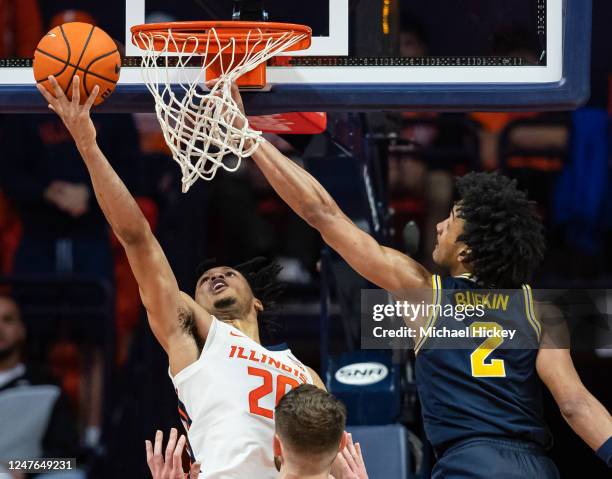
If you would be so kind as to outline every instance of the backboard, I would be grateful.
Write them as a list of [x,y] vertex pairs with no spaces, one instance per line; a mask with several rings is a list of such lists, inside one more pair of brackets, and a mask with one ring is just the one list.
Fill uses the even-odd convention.
[[[307,2],[288,2],[284,0],[263,0],[270,21],[308,24],[313,30],[313,45],[308,51],[275,59],[268,64],[268,86],[265,91],[245,93],[245,101],[250,112],[381,110],[534,110],[571,109],[583,103],[589,95],[591,0],[376,0],[311,0]],[[153,103],[142,81],[138,48],[131,44],[130,27],[141,23],[174,20],[231,20],[236,2],[232,0],[183,0],[175,3],[162,0],[109,0],[103,3],[87,0],[40,2],[45,32],[53,15],[68,8],[89,11],[99,25],[126,47],[120,85],[101,111],[152,111]],[[34,88],[29,60],[5,53],[5,59],[0,61],[0,111],[44,111],[44,103]],[[14,2],[18,8],[30,2]]]

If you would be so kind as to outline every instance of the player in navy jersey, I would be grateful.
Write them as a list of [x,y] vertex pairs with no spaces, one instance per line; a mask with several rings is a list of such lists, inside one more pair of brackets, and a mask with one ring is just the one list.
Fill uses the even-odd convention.
[[[516,183],[499,174],[471,173],[458,180],[459,199],[447,219],[437,226],[437,243],[433,256],[436,263],[449,270],[449,278],[440,278],[402,252],[381,245],[371,236],[356,226],[340,209],[328,192],[308,173],[283,155],[270,144],[264,141],[252,157],[271,185],[290,207],[321,234],[326,243],[334,249],[360,274],[371,282],[400,298],[407,292],[432,288],[437,302],[448,301],[444,293],[448,288],[466,291],[477,288],[517,288],[516,294],[508,300],[511,311],[505,318],[520,325],[525,345],[535,344],[536,348],[502,350],[487,342],[470,350],[435,349],[425,335],[417,340],[417,380],[423,408],[426,432],[436,451],[438,459],[432,476],[443,478],[488,477],[509,478],[558,478],[556,467],[543,453],[552,440],[543,422],[539,395],[540,379],[549,388],[566,420],[576,433],[610,465],[612,461],[612,419],[606,408],[596,400],[583,385],[573,365],[569,349],[555,347],[554,340],[538,321],[527,282],[544,255],[543,228],[525,194],[516,189]],[[242,107],[239,91],[234,87],[234,100]],[[433,317],[426,320],[431,324],[440,320]],[[484,324],[484,328],[497,328],[492,324]]]

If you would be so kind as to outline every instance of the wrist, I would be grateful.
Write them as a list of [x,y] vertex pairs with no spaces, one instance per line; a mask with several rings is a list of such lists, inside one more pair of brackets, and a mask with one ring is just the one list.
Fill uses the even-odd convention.
[[612,467],[612,436],[596,451],[597,456],[605,462],[609,466],[607,467]]
[[79,151],[83,152],[84,153],[88,153],[92,151],[97,145],[96,138],[94,137],[95,138],[91,138],[79,139],[75,140],[76,145]]
[[258,146],[259,146],[266,141],[263,137],[258,137],[260,138],[254,139],[248,138],[245,142],[245,150],[249,151],[250,150],[254,149],[252,157],[259,149]]

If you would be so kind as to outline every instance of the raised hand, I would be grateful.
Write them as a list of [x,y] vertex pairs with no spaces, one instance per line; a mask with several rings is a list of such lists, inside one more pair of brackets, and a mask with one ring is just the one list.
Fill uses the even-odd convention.
[[67,98],[54,76],[49,76],[48,80],[53,90],[53,95],[45,88],[41,84],[37,84],[37,88],[49,104],[49,108],[58,114],[74,139],[78,147],[86,145],[90,142],[95,141],[96,135],[96,131],[90,116],[90,111],[99,92],[99,87],[96,85],[87,100],[81,105],[80,102],[80,78],[75,74],[72,83],[72,100]]
[[[243,117],[246,117],[246,115],[240,91],[236,83],[232,82],[229,86],[231,90],[231,95],[232,99],[235,103]],[[221,98],[223,97],[223,92],[220,90],[227,87],[227,83],[224,84],[219,84],[219,78],[216,78],[206,81],[206,87],[212,90],[215,86],[219,85],[219,89],[215,92],[214,96]],[[234,123],[233,126],[238,129],[242,129],[244,125],[244,119],[237,115],[234,119]]]
[[195,463],[191,468],[189,474],[183,472],[182,463],[182,455],[186,442],[184,434],[177,440],[178,434],[176,429],[172,427],[164,455],[162,455],[163,432],[158,430],[156,434],[154,447],[149,440],[145,441],[147,461],[153,479],[198,479],[200,472],[200,463]]
[[359,443],[354,444],[350,433],[345,433],[347,436],[347,444],[345,448],[338,453],[336,459],[332,465],[331,472],[334,479],[368,479],[368,476]]

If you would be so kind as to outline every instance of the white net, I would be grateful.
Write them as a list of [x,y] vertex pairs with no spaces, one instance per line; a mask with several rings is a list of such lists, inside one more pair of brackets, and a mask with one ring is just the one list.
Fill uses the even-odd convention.
[[[182,191],[186,193],[198,178],[212,180],[220,167],[232,173],[240,167],[241,159],[252,155],[262,140],[261,132],[250,129],[248,120],[232,97],[231,86],[238,78],[279,53],[304,40],[306,36],[289,31],[272,36],[266,35],[260,30],[251,30],[246,35],[246,39],[239,43],[233,38],[227,39],[226,35],[221,39],[214,28],[209,28],[203,37],[181,35],[179,42],[171,30],[163,33],[137,32],[135,40],[143,50],[142,69],[143,79],[155,100],[157,117],[174,160],[180,164],[182,172]],[[216,64],[220,70],[219,81],[208,91],[205,86],[206,69]],[[194,77],[193,60],[199,58],[202,66]],[[237,47],[246,53],[237,54]]]

